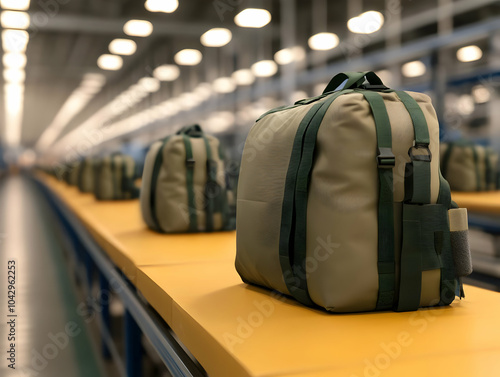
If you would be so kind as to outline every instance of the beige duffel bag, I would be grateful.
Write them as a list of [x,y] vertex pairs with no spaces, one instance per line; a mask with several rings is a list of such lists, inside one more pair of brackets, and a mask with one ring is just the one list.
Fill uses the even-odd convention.
[[197,232],[208,232],[228,229],[228,210],[224,163],[221,157],[218,139],[210,135],[206,135],[198,125],[193,125],[182,129],[175,134],[153,144],[146,157],[143,175],[140,200],[143,219],[150,228],[159,232],[170,233]]
[[95,166],[94,185],[94,194],[97,200],[126,200],[139,198],[139,188],[134,185],[137,178],[136,165],[134,159],[130,156],[120,153],[115,153],[101,159]]
[[276,290],[291,295],[305,305],[324,308],[332,312],[351,312],[394,309],[400,311],[415,310],[421,306],[448,305],[454,300],[456,291],[462,297],[460,278],[471,273],[466,212],[452,204],[449,187],[439,171],[439,130],[437,118],[429,97],[425,94],[394,91],[387,88],[373,72],[350,72],[335,76],[321,96],[299,101],[293,106],[277,108],[260,117],[249,133],[243,152],[237,199],[237,245],[236,268],[243,281]]
[[448,143],[442,143],[440,148],[441,158],[441,166],[442,174],[449,183],[451,190],[462,191],[479,191],[496,190],[498,187],[498,154],[494,153],[492,149],[466,141],[462,140]]

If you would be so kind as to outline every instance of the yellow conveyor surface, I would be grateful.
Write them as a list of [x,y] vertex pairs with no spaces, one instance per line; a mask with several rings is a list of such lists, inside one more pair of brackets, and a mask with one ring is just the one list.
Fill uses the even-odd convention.
[[[268,291],[242,283],[234,268],[235,246],[235,232],[208,234],[163,235],[148,230],[142,221],[138,201],[118,202],[99,202],[56,180],[43,176],[43,180],[79,218],[114,262],[130,279],[212,377],[330,377],[334,376],[357,377],[431,377],[446,376],[463,377],[494,376],[500,374],[500,294],[466,285],[466,299],[457,300],[449,307],[427,309],[406,313],[385,312],[336,315],[304,307],[290,299],[278,296]],[[453,197],[461,206],[460,198]]]

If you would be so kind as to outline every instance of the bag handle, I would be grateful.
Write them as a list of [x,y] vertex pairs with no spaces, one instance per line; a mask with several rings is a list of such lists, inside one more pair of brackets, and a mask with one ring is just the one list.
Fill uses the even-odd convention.
[[[323,92],[323,94],[337,90],[339,86],[347,80],[343,88],[344,89],[348,89],[361,88],[366,78],[372,89],[388,89],[382,82],[380,78],[372,71],[366,71],[364,72],[350,72],[340,73],[334,76],[329,83]],[[371,89],[368,86],[367,89]]]
[[205,134],[204,133],[200,125],[196,124],[188,126],[186,126],[180,129],[176,134],[179,135],[187,135],[193,137],[200,137]]

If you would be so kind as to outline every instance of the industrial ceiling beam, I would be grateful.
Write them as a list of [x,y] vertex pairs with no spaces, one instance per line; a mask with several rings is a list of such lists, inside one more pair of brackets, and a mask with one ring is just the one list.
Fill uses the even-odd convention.
[[[71,32],[88,34],[107,35],[118,35],[123,33],[123,25],[131,18],[107,18],[81,15],[59,14],[52,16],[42,12],[30,12],[31,20],[30,32],[38,32],[36,31],[63,32]],[[189,36],[198,38],[209,29],[215,27],[214,23],[200,22],[191,22],[167,21],[153,18],[149,20],[154,24],[153,36]],[[239,28],[235,26],[230,26],[224,25],[233,32],[237,32]],[[268,26],[263,30],[271,32],[274,27]]]

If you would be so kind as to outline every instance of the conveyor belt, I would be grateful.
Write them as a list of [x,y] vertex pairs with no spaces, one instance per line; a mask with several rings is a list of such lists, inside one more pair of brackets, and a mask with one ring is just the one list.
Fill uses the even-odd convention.
[[149,303],[164,319],[212,377],[359,376],[369,375],[400,376],[428,376],[451,375],[459,377],[482,377],[500,369],[500,294],[467,286],[465,300],[457,301],[450,307],[426,309],[408,313],[387,312],[334,315],[304,307],[287,298],[276,296],[266,290],[244,285],[234,271],[235,233],[187,235],[160,235],[147,230],[139,217],[138,201],[106,203],[97,203],[88,195],[83,195],[61,183],[49,178],[43,178],[48,186],[90,231],[118,268],[127,268],[127,274]]

